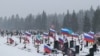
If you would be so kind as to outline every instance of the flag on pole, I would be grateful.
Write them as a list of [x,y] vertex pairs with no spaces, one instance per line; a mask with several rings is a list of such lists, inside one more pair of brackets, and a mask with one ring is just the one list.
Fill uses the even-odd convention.
[[48,33],[43,33],[44,38],[45,37],[48,37]]
[[87,33],[90,34],[88,35],[94,36],[94,32],[91,31]]
[[65,43],[63,42],[65,41],[61,38],[59,38],[60,45],[61,44]]
[[74,37],[78,38],[80,36],[78,34],[74,33],[72,33],[72,37]]
[[41,43],[41,40],[37,39],[36,38],[36,43]]
[[45,45],[44,46],[44,52],[49,53],[53,52],[51,51],[53,50],[49,47],[51,46]]
[[94,40],[93,36],[90,35],[86,33],[84,33],[84,40],[90,42],[94,42]]
[[72,32],[73,31],[66,28],[62,28],[61,30],[62,34],[69,36],[71,36]]
[[27,32],[24,33],[24,34],[29,37],[31,37],[31,33]]
[[56,37],[54,35],[56,32],[54,29],[50,28],[49,32],[49,36],[53,38]]
[[43,38],[47,39],[49,35],[47,34],[49,33],[43,33]]
[[55,33],[56,31],[54,29],[50,28],[50,30],[48,30],[52,33]]

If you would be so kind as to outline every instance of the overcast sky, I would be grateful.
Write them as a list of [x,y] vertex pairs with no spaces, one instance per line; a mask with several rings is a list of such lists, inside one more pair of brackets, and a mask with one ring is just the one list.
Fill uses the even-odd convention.
[[62,12],[66,13],[68,8],[70,12],[74,10],[77,11],[81,10],[79,9],[84,9],[85,10],[90,9],[90,8],[92,5],[95,10],[99,4],[100,6],[100,0],[0,0],[0,16],[11,16],[13,14],[18,14],[23,17],[24,17],[29,14],[31,13],[35,15],[42,12],[43,10],[46,11],[47,14],[51,14],[56,12],[57,13],[64,13]]

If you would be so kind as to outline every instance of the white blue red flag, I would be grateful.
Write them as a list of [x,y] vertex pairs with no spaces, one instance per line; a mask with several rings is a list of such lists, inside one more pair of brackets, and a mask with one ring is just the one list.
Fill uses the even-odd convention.
[[43,36],[48,37],[48,33],[43,33]]
[[86,33],[84,33],[84,40],[90,42],[94,42],[94,40],[93,36],[90,35]]
[[50,28],[49,31],[48,37],[49,36],[53,38],[56,37],[54,35],[56,32],[54,29]]
[[31,33],[27,32],[25,32],[25,35],[30,37],[31,35]]
[[59,43],[62,44],[64,43],[64,40],[61,38],[59,38]]
[[56,32],[54,29],[50,28],[49,32],[54,33]]
[[35,42],[37,43],[41,43],[41,40],[37,39],[36,40]]
[[72,37],[74,37],[78,38],[80,36],[78,34],[74,33],[73,32]]
[[87,33],[90,34],[88,35],[94,36],[94,32],[91,31]]
[[49,53],[53,52],[51,51],[53,50],[49,47],[51,46],[45,45],[44,46],[44,52]]

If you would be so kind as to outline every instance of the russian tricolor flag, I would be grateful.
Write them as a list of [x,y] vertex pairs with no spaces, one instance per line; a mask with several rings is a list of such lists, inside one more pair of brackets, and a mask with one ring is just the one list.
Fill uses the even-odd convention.
[[94,40],[93,36],[90,35],[86,33],[84,33],[84,40],[90,42],[94,42]]
[[49,47],[51,46],[45,45],[44,46],[44,52],[49,53],[53,52],[51,51],[53,50]]
[[89,35],[94,36],[94,32],[90,32],[92,31],[88,32]]
[[60,45],[61,44],[65,43],[63,42],[65,41],[61,38],[59,38]]
[[54,33],[56,33],[56,31],[54,29],[50,28],[49,32],[49,36],[53,38],[54,38]]
[[66,28],[62,28],[61,30],[62,34],[69,36],[72,34],[72,31]]
[[30,37],[31,35],[31,33],[27,32],[25,32],[25,35]]
[[43,33],[43,36],[47,37],[48,35],[48,33]]
[[74,37],[78,38],[79,36],[80,35],[74,33],[73,32],[72,37]]
[[36,38],[36,43],[41,43],[41,40],[37,39]]
[[54,29],[50,28],[49,32],[54,33],[56,32]]

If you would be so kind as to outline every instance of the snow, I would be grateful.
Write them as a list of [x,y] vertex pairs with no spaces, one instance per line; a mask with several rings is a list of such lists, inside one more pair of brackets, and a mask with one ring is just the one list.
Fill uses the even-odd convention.
[[[48,56],[48,55],[43,55],[44,50],[43,49],[44,49],[44,44],[42,44],[39,46],[40,47],[39,50],[40,50],[40,52],[42,52],[42,53],[37,53],[37,48],[34,47],[34,45],[32,44],[33,43],[27,44],[27,48],[24,50],[21,49],[24,47],[24,44],[23,43],[19,43],[19,39],[18,36],[12,36],[11,38],[13,38],[15,42],[19,44],[17,46],[14,46],[14,44],[13,45],[8,45],[6,43],[7,42],[7,37],[10,37],[10,36],[4,36],[4,37],[0,36],[0,56]],[[88,54],[89,50],[88,50],[90,47],[84,48],[82,51],[80,51],[80,53],[77,56],[85,56],[86,54]],[[95,53],[95,56],[99,56],[100,55],[100,52]],[[62,54],[61,53],[57,54],[57,56],[62,56]],[[29,52],[27,51],[29,48],[31,51]],[[32,39],[31,38],[29,38],[32,43]],[[50,54],[51,56],[54,56],[54,54]],[[53,41],[51,37],[51,43]],[[53,48],[52,46],[51,47]],[[69,40],[71,40],[69,39]],[[53,45],[53,44],[52,44]],[[100,48],[100,47],[99,48]]]
[[[31,52],[28,52],[24,50],[18,49],[18,47],[16,47],[4,44],[6,43],[6,37],[2,38],[4,37],[0,37],[0,56],[42,56],[42,55],[37,53],[35,50]],[[17,46],[21,47],[21,45],[19,45]]]

